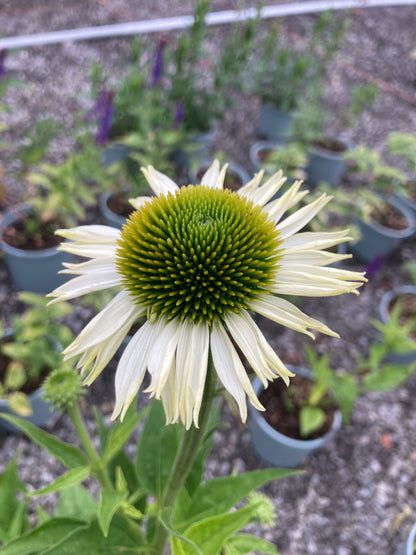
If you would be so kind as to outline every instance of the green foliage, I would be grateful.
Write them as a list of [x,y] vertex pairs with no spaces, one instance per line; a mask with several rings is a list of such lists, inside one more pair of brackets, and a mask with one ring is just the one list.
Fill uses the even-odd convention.
[[295,179],[300,179],[305,178],[302,169],[306,166],[307,158],[306,151],[302,144],[295,142],[289,142],[287,145],[278,147],[266,153],[263,161],[261,167],[265,172],[267,174],[275,174],[280,168],[283,172],[283,175]]
[[2,509],[0,512],[0,542],[6,543],[25,532],[29,526],[29,521],[27,517],[28,503],[27,499],[19,499],[19,493],[26,493],[27,490],[25,486],[19,479],[17,471],[17,458],[15,456],[0,476],[0,502]]
[[0,351],[9,361],[5,371],[4,381],[0,385],[0,396],[8,398],[10,407],[19,414],[26,416],[31,414],[30,402],[26,395],[30,388],[35,389],[40,386],[40,382],[51,370],[61,369],[65,366],[60,353],[61,348],[67,346],[72,339],[72,333],[68,327],[60,323],[58,319],[66,315],[71,310],[68,303],[48,305],[48,300],[43,296],[28,292],[20,292],[19,299],[30,307],[21,315],[16,315],[13,319],[10,331],[10,337],[4,337],[0,344]]
[[266,34],[255,50],[260,54],[253,65],[254,71],[252,89],[260,95],[264,102],[270,103],[278,108],[283,112],[292,112],[298,108],[301,101],[308,102],[314,89],[320,86],[325,73],[325,69],[336,53],[344,35],[346,23],[337,21],[330,12],[325,12],[317,20],[313,28],[306,31],[307,34],[303,41],[299,39],[296,44],[287,44],[279,23]]

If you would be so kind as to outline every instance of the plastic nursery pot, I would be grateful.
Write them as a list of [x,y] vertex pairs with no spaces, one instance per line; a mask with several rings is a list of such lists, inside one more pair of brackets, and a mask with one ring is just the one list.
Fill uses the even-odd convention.
[[[294,439],[284,435],[274,429],[263,417],[261,412],[256,410],[252,405],[249,405],[250,419],[249,426],[251,437],[254,448],[259,457],[266,462],[275,466],[287,468],[294,468],[298,466],[312,453],[317,449],[323,447],[341,427],[342,423],[342,416],[340,411],[335,411],[333,422],[329,431],[320,437],[312,440],[304,440]],[[296,374],[305,377],[309,377],[311,373],[305,368],[295,367],[288,365],[287,367]],[[255,378],[252,385],[257,397],[263,392],[264,387],[259,378]]]
[[120,215],[109,208],[108,202],[113,193],[107,192],[102,194],[101,194],[98,201],[99,205],[99,209],[105,221],[106,225],[120,229],[126,222],[126,217]]
[[[385,325],[390,318],[390,313],[393,303],[399,299],[403,295],[412,295],[415,299],[415,307],[416,305],[416,286],[410,285],[404,285],[392,289],[386,292],[381,299],[379,306],[379,314],[381,320]],[[386,358],[389,362],[394,362],[399,364],[408,365],[416,361],[416,350],[405,353],[392,353],[387,355]]]
[[[413,218],[416,222],[416,200],[415,198],[396,194],[395,198],[412,213],[413,217]],[[412,184],[412,188],[415,192],[416,190],[416,181],[411,180],[413,181],[409,182]],[[415,229],[414,236],[416,233],[416,227]]]
[[[37,426],[42,427],[48,423],[57,412],[51,405],[42,398],[43,392],[42,388],[40,388],[28,395],[32,408],[33,414],[27,417],[23,417],[24,420],[28,421]],[[8,399],[4,398],[0,398],[0,413],[16,416],[16,413],[11,410],[9,406]],[[1,418],[0,419],[0,428],[13,433],[20,433],[20,430],[12,424]],[[2,338],[5,339],[14,337],[11,329],[6,329],[3,333]]]
[[402,545],[395,551],[394,555],[414,555],[415,551],[414,546],[416,542],[416,523],[415,523],[410,532],[407,538],[407,539],[406,543]]
[[415,231],[415,221],[410,211],[400,202],[396,198],[392,197],[387,202],[393,206],[403,217],[406,222],[406,227],[400,230],[392,229],[375,222],[365,222],[356,218],[355,222],[359,229],[360,235],[360,239],[354,243],[350,243],[349,248],[352,254],[364,262],[369,262],[377,257],[384,257],[391,253],[393,250],[402,240],[412,236]]
[[335,138],[329,138],[330,142],[337,146],[337,150],[328,149],[319,144],[309,146],[308,162],[305,170],[307,175],[307,181],[310,186],[315,186],[322,182],[326,183],[332,186],[337,184],[345,169],[344,152],[350,149],[350,145],[346,141]]
[[[16,248],[8,244],[1,237],[1,244],[4,254],[5,262],[12,280],[15,286],[19,290],[28,291],[38,293],[48,293],[64,283],[69,279],[69,275],[57,273],[63,268],[63,263],[71,261],[72,256],[68,253],[57,250],[57,247],[37,250],[28,250]],[[18,214],[22,214],[26,216],[31,213],[31,207],[24,205],[18,205],[16,208],[16,215],[9,212],[5,213],[3,218],[2,227],[6,228],[18,220]]]
[[[253,174],[258,173],[262,168],[263,161],[261,153],[267,153],[272,151],[281,146],[279,143],[270,141],[256,141],[250,148],[249,155]],[[275,173],[275,172],[265,170],[265,174],[268,175]],[[277,172],[280,168],[276,168]]]
[[267,103],[263,103],[261,107],[258,126],[258,135],[263,138],[273,141],[277,141],[281,143],[287,141],[291,131],[293,123],[293,115],[290,113],[283,112],[271,104]]

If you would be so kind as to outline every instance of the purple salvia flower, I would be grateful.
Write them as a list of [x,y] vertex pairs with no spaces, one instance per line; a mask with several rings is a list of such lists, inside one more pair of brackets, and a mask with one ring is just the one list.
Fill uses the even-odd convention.
[[98,100],[100,100],[100,107],[99,114],[98,129],[96,135],[96,142],[99,144],[103,144],[107,142],[110,137],[110,133],[113,120],[114,110],[114,92],[102,91]]
[[149,85],[152,88],[156,87],[159,83],[163,72],[164,60],[163,52],[166,45],[166,39],[161,39],[158,43],[155,55],[154,60],[151,79]]
[[176,105],[176,109],[175,114],[174,121],[173,125],[174,129],[178,129],[183,121],[184,117],[184,106],[182,102],[178,102]]
[[367,279],[368,279],[374,276],[380,269],[383,265],[384,263],[384,259],[382,256],[378,255],[370,261],[367,265],[365,269],[365,275]]
[[4,76],[6,73],[6,66],[5,62],[8,51],[7,49],[0,49],[0,77]]

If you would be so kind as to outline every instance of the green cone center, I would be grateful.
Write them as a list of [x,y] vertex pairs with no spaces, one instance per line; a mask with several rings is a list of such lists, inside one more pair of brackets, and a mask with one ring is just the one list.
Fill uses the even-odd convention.
[[124,285],[136,301],[148,307],[152,315],[183,319],[188,318],[196,323],[206,321],[211,325],[213,321],[223,320],[227,311],[236,311],[242,308],[247,309],[254,298],[267,290],[275,275],[280,257],[279,247],[281,242],[275,226],[262,209],[246,198],[228,190],[214,189],[202,185],[190,186],[180,188],[175,194],[152,198],[131,216],[123,228],[116,256],[116,264]]

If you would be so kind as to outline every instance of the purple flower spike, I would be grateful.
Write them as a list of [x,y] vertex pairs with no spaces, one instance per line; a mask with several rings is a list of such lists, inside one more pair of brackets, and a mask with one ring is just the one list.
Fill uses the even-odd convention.
[[382,256],[378,255],[367,264],[365,271],[365,275],[367,279],[368,279],[374,276],[380,269],[383,265],[384,263],[384,259]]
[[113,120],[114,110],[114,92],[102,90],[96,104],[100,105],[99,106],[99,114],[98,129],[96,135],[96,142],[99,144],[105,144],[110,137],[110,133]]
[[163,72],[164,60],[163,52],[166,45],[166,39],[161,39],[158,43],[155,55],[154,60],[152,72],[152,75],[149,86],[152,88],[156,87],[159,83]]
[[184,117],[184,106],[182,102],[178,102],[176,105],[176,110],[174,119],[174,123],[173,125],[174,129],[178,129],[183,121]]
[[1,49],[0,52],[0,77],[4,76],[6,73],[6,63],[5,65],[6,58],[8,51],[7,49]]

